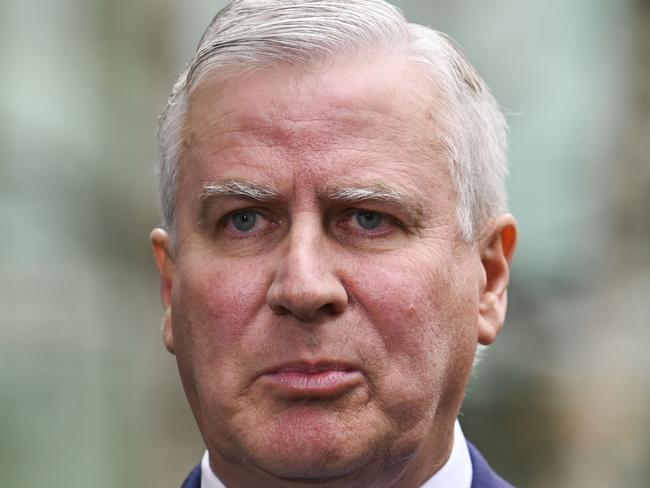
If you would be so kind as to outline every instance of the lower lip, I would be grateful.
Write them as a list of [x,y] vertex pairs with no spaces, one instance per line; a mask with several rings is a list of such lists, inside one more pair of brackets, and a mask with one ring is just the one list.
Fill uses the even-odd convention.
[[348,371],[331,370],[311,373],[291,371],[287,371],[264,374],[259,378],[263,383],[270,387],[280,396],[288,400],[305,399],[303,398],[323,399],[334,398],[342,395],[362,382],[364,376],[358,371]]

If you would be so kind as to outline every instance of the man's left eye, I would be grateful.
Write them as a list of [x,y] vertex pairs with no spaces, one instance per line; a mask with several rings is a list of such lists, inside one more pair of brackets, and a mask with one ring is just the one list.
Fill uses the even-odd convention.
[[361,210],[356,213],[356,220],[359,226],[365,230],[373,230],[379,227],[384,221],[384,217],[381,213],[373,211]]
[[338,223],[337,228],[341,230],[345,230],[348,237],[355,235],[364,238],[370,238],[387,237],[400,227],[399,221],[390,215],[380,211],[357,208],[353,208],[348,210],[343,214],[343,218]]

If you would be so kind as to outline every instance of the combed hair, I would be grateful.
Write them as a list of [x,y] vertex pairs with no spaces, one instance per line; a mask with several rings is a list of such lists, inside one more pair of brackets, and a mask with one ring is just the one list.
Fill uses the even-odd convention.
[[505,178],[507,171],[506,161],[507,125],[501,110],[485,83],[462,53],[446,35],[421,25],[408,23],[398,9],[382,0],[233,0],[216,15],[201,38],[196,53],[176,82],[159,122],[158,137],[159,148],[158,175],[164,227],[174,233],[177,176],[180,163],[187,104],[191,90],[207,76],[232,76],[281,64],[308,65],[339,56],[375,56],[398,53],[406,57],[430,79],[435,89],[430,95],[437,119],[436,134],[447,158],[450,174],[457,193],[457,209],[459,226],[464,240],[471,242],[488,219],[506,210]]

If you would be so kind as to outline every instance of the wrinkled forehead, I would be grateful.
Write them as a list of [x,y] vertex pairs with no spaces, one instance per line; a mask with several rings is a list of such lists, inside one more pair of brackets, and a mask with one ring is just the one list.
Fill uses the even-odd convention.
[[327,120],[333,130],[347,125],[352,130],[380,125],[385,128],[402,134],[409,133],[414,137],[434,133],[435,105],[435,90],[429,79],[422,75],[412,66],[400,59],[379,57],[372,59],[334,59],[307,65],[280,64],[249,72],[234,69],[204,77],[193,89],[190,95],[186,123],[186,142],[196,142],[203,137],[223,131],[267,127],[272,126],[281,131],[285,125],[287,130],[295,130],[298,125]]

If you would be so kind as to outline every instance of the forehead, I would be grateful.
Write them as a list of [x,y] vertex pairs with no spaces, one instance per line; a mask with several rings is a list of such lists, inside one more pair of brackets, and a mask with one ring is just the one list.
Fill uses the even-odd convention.
[[[308,108],[315,112],[333,110],[355,110],[382,115],[405,116],[404,121],[422,115],[431,110],[434,91],[430,82],[411,65],[393,57],[354,61],[350,59],[334,59],[307,65],[296,65],[282,64],[240,75],[236,70],[228,71],[221,75],[207,76],[192,92],[190,98],[190,122],[204,114],[203,109],[207,100],[213,107],[217,105],[223,113],[244,114],[249,117],[257,115],[261,118],[273,115],[274,110],[282,110],[284,115],[302,115]],[[399,97],[385,98],[391,94]],[[301,102],[310,102],[309,107]],[[253,113],[244,113],[251,108]]]
[[395,59],[375,59],[356,62],[341,60],[324,62],[310,67],[294,66],[277,66],[245,75],[206,77],[191,93],[185,128],[183,163],[181,169],[181,177],[201,178],[204,182],[229,177],[250,177],[240,171],[254,171],[272,180],[289,175],[294,176],[318,173],[320,169],[328,173],[330,179],[345,178],[357,179],[359,173],[375,171],[378,179],[401,178],[406,185],[420,180],[424,174],[434,177],[449,175],[438,145],[435,115],[435,91],[429,80],[403,61]]

